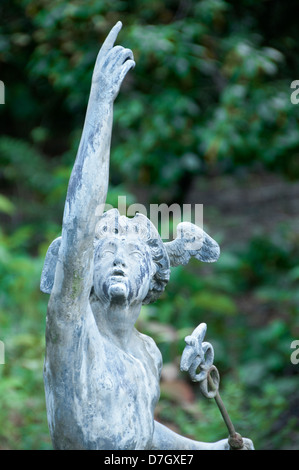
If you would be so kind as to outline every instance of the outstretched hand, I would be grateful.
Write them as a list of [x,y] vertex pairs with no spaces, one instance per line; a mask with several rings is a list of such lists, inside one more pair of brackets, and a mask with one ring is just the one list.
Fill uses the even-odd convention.
[[122,27],[122,24],[119,20],[111,30],[104,42],[98,54],[92,78],[92,86],[97,89],[97,95],[103,97],[114,100],[118,94],[122,83],[126,75],[130,69],[135,67],[135,63],[132,51],[131,50],[118,45],[114,46],[118,34]]

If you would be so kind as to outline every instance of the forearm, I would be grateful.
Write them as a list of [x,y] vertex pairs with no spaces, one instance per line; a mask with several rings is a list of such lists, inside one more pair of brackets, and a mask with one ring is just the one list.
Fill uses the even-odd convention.
[[155,426],[152,445],[152,450],[213,450],[214,443],[206,443],[200,442],[186,438],[172,431],[162,424],[155,421]]
[[62,238],[59,258],[60,262],[55,273],[63,268],[63,275],[60,282],[54,284],[54,291],[60,296],[77,299],[82,292],[87,299],[92,279],[87,282],[93,257],[93,244],[96,224],[101,212],[97,209],[98,205],[104,207],[107,193],[109,173],[110,144],[112,128],[113,104],[103,99],[99,101],[94,99],[92,90],[78,152],[70,178],[64,210],[62,230]]
[[63,219],[63,226],[67,228],[73,225],[76,220],[78,230],[83,231],[82,235],[86,237],[92,236],[93,238],[96,219],[96,209],[99,204],[104,206],[107,194],[109,174],[110,146],[112,129],[113,113],[113,103],[108,101],[104,96],[96,99],[96,94],[92,87],[81,139],[77,155],[70,179],[67,194]]

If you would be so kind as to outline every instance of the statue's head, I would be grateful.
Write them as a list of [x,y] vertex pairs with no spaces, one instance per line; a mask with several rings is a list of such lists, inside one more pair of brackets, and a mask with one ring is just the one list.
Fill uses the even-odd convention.
[[96,228],[94,260],[94,293],[100,298],[126,300],[130,303],[135,301],[147,304],[156,300],[163,291],[169,279],[170,273],[170,262],[165,246],[156,229],[148,218],[141,214],[136,214],[134,218],[128,218],[119,214],[118,210],[113,209],[106,212],[101,218]]
[[[96,227],[94,243],[94,272],[92,293],[99,298],[112,299],[125,299],[130,303],[135,301],[147,304],[155,301],[164,290],[170,276],[170,267],[187,264],[192,256],[203,262],[216,262],[221,251],[218,245],[205,231],[189,222],[183,222],[177,225],[177,236],[175,240],[164,243],[155,227],[147,217],[138,213],[132,219],[120,215],[117,209],[112,209],[103,214]],[[57,260],[61,241],[61,236],[51,243],[47,253],[42,273],[40,288],[44,293],[51,293],[53,287]]]

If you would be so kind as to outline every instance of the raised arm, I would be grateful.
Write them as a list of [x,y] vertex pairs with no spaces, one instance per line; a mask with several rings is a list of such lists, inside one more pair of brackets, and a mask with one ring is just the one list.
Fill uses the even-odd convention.
[[94,69],[89,100],[81,140],[69,183],[63,217],[62,237],[51,300],[68,305],[68,310],[76,312],[76,304],[80,306],[88,301],[89,294],[92,283],[93,259],[93,243],[96,224],[101,212],[98,207],[104,207],[108,187],[110,146],[113,116],[113,104],[124,78],[129,70],[135,66],[132,52],[120,46],[113,46],[122,25],[119,21],[111,30],[99,52]]

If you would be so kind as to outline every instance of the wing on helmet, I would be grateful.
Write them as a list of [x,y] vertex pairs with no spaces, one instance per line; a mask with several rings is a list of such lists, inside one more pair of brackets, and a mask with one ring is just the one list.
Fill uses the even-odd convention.
[[220,248],[217,242],[210,237],[206,232],[197,226],[189,222],[183,222],[177,225],[177,235],[176,239],[170,242],[166,242],[165,245],[169,258],[171,267],[187,264],[192,256],[203,262],[214,262],[218,260],[220,253]]

